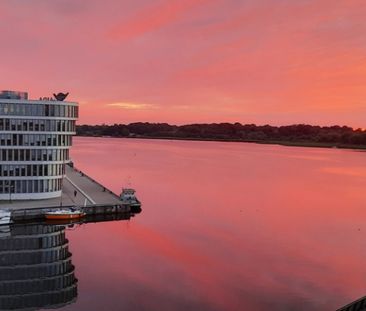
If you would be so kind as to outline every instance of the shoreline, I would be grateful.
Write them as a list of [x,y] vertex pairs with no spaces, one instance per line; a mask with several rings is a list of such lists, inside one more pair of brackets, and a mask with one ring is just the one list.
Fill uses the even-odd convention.
[[114,136],[92,135],[77,135],[74,137],[85,137],[108,138],[115,138],[138,139],[164,140],[197,141],[227,142],[248,143],[275,145],[294,147],[303,147],[316,148],[339,149],[346,149],[353,150],[366,151],[366,146],[338,144],[330,143],[305,142],[283,141],[272,141],[250,140],[229,139],[209,138],[200,138],[178,137],[162,137],[140,136]]

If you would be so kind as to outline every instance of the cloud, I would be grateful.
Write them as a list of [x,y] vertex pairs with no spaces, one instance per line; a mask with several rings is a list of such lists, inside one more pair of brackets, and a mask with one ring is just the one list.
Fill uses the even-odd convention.
[[327,173],[332,174],[347,176],[358,177],[366,177],[366,169],[363,167],[326,167],[322,169],[322,171]]
[[80,116],[82,122],[115,122],[123,119],[173,123],[228,122],[286,124],[299,123],[332,124],[347,124],[354,127],[365,127],[366,42],[363,35],[366,30],[366,6],[364,0],[190,0],[139,0],[135,1],[93,0],[36,0],[32,1],[2,0],[0,4],[0,35],[4,44],[0,48],[1,69],[0,84],[6,88],[28,90],[33,98],[37,98],[56,90],[68,90],[75,101],[87,101]]
[[157,108],[157,106],[152,104],[141,103],[123,102],[118,102],[116,103],[112,103],[105,105],[111,107],[112,107],[129,110],[144,110],[153,109]]
[[205,4],[209,0],[187,0],[183,1],[179,0],[170,0],[162,2],[154,6],[149,6],[144,9],[139,11],[135,16],[122,22],[112,29],[109,34],[112,38],[125,39],[130,39],[161,28],[167,25],[179,20],[188,12],[198,6]]

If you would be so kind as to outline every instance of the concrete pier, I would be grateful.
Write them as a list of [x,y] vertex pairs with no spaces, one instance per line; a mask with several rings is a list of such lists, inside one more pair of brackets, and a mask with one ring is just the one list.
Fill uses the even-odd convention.
[[64,179],[62,189],[62,196],[58,198],[47,199],[43,200],[11,201],[11,193],[8,201],[0,201],[0,209],[11,210],[13,221],[19,221],[37,219],[43,218],[45,212],[63,207],[81,207],[87,215],[110,214],[131,212],[131,207],[122,203],[118,195],[114,193],[84,173],[66,164],[66,176]]

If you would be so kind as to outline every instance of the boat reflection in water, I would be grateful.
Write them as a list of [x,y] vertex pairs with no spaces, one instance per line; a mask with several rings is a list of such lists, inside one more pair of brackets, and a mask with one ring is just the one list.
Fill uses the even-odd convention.
[[77,296],[77,280],[74,273],[74,266],[72,265],[68,242],[65,236],[65,226],[55,225],[33,224],[35,225],[22,225],[0,226],[0,309],[23,309],[47,307],[57,308],[74,301]]

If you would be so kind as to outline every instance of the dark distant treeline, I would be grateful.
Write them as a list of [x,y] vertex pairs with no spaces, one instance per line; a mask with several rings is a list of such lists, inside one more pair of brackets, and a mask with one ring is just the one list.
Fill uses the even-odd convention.
[[77,135],[84,136],[100,136],[123,137],[158,138],[188,139],[203,140],[244,141],[271,143],[282,143],[292,145],[310,145],[348,147],[366,147],[366,131],[359,129],[355,130],[346,126],[333,126],[325,127],[308,125],[302,124],[278,127],[269,125],[259,126],[252,124],[243,125],[239,123],[232,124],[228,123],[212,124],[194,124],[177,126],[164,123],[144,123],[140,122],[126,125],[122,124],[106,125],[81,125],[77,126]]

